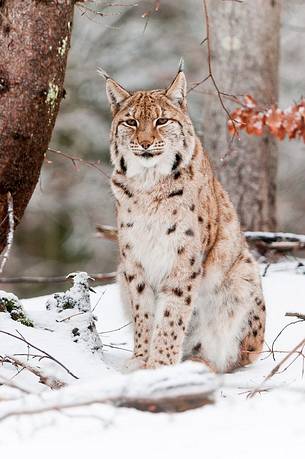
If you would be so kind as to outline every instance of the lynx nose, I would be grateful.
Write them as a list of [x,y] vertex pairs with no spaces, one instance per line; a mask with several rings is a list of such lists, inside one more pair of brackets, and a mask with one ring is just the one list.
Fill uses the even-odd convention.
[[146,150],[152,145],[152,142],[150,142],[145,140],[140,143],[142,144],[140,144],[143,149]]

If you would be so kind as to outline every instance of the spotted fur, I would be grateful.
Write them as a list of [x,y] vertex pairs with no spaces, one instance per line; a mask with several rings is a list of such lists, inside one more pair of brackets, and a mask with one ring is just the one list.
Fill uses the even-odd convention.
[[220,373],[253,362],[258,356],[264,342],[265,308],[257,265],[249,252],[240,228],[236,213],[228,196],[214,175],[208,157],[195,134],[186,106],[186,82],[184,73],[180,72],[167,90],[139,91],[131,94],[109,77],[106,84],[113,117],[111,132],[111,157],[114,168],[112,179],[112,189],[117,202],[118,235],[121,259],[118,278],[123,299],[131,314],[134,327],[134,355],[129,368],[144,367],[150,368],[177,363],[192,356],[205,362]]

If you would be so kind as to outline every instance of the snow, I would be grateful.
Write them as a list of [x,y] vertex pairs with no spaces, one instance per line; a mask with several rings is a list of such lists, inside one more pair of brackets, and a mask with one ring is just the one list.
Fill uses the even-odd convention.
[[247,231],[244,233],[248,240],[256,240],[261,239],[270,240],[292,241],[299,242],[305,242],[305,235],[291,233],[275,232]]
[[91,310],[90,291],[94,291],[90,286],[90,281],[94,281],[86,272],[70,273],[68,276],[73,279],[73,286],[67,291],[63,293],[56,293],[49,298],[46,303],[46,309],[53,314],[53,328],[62,330],[68,329],[70,335],[75,343],[80,343],[88,347],[91,352],[101,352],[102,348],[102,342],[96,330],[95,322],[96,318],[93,314]]
[[[124,316],[117,285],[94,288],[97,293],[91,293],[91,306],[97,318],[96,326],[104,346],[102,354],[94,353],[87,347],[72,341],[69,327],[63,327],[54,318],[54,312],[46,310],[47,297],[22,300],[23,307],[36,328],[31,328],[14,321],[6,314],[0,314],[0,329],[17,335],[16,329],[30,342],[55,357],[80,379],[75,379],[51,359],[29,358],[29,364],[38,366],[66,383],[66,387],[55,391],[39,383],[37,377],[25,370],[19,373],[10,363],[0,366],[0,378],[11,378],[14,383],[31,391],[31,395],[21,394],[18,390],[4,386],[0,387],[0,443],[2,455],[32,457],[53,457],[56,453],[74,458],[98,452],[105,457],[162,458],[198,457],[249,459],[260,457],[293,458],[304,457],[305,439],[303,423],[305,404],[304,381],[302,377],[302,357],[298,358],[287,370],[275,375],[263,385],[264,391],[251,398],[247,398],[249,391],[261,385],[262,381],[286,354],[275,352],[274,359],[265,351],[256,364],[227,375],[212,375],[203,365],[188,362],[176,367],[125,374],[121,371],[127,358],[131,356],[132,343],[131,328]],[[148,386],[150,391],[162,391],[167,376],[178,382],[194,382],[196,392],[200,386],[215,391],[215,404],[178,414],[151,413],[99,403],[56,411],[52,410],[33,415],[14,416],[1,420],[5,414],[14,411],[98,400],[120,393],[144,396]],[[284,315],[287,311],[305,313],[305,276],[296,273],[296,262],[270,266],[262,281],[267,305],[266,351],[282,328],[295,319]],[[304,336],[304,321],[287,327],[274,344],[275,351],[290,351]],[[29,352],[23,342],[0,333],[0,356]],[[29,353],[39,353],[31,348]]]

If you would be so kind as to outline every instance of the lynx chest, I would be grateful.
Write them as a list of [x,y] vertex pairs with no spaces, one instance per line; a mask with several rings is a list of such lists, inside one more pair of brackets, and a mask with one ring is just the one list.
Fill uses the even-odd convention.
[[122,211],[118,214],[119,226],[119,235],[121,246],[128,244],[130,249],[126,255],[126,263],[139,263],[143,267],[147,280],[153,287],[157,287],[172,269],[177,255],[178,238],[178,234],[170,234],[169,229],[173,224],[167,215],[161,212],[151,215],[143,209],[136,212],[129,213]]

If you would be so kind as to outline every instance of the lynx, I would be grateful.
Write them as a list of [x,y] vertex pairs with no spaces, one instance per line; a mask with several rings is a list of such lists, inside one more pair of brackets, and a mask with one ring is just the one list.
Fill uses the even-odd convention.
[[256,360],[264,344],[265,308],[257,264],[249,252],[231,201],[214,174],[208,157],[195,133],[187,110],[186,93],[186,77],[180,68],[174,80],[166,90],[158,90],[129,92],[106,75],[106,90],[113,116],[110,139],[111,145],[111,158],[114,168],[111,185],[116,201],[120,262],[118,277],[123,301],[131,312],[134,331],[134,353],[128,364],[130,370],[138,368],[154,368],[164,365],[173,365],[191,357],[204,362],[215,372],[227,372]]

